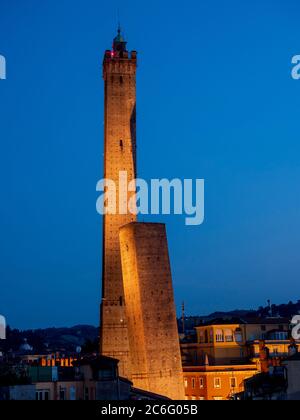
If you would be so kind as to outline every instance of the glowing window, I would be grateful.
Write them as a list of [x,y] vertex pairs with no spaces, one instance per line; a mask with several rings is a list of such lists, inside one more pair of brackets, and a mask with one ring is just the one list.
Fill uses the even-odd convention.
[[216,342],[224,342],[224,337],[223,330],[219,329],[217,329],[216,332]]
[[225,337],[225,342],[233,342],[233,333],[231,329],[225,329],[224,335]]
[[219,378],[214,378],[214,388],[219,389],[221,388],[221,379]]

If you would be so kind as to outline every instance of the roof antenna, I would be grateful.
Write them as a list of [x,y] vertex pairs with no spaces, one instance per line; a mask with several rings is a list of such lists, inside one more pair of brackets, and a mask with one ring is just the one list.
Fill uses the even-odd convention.
[[185,334],[185,304],[183,300],[181,308],[182,310],[182,314],[181,318],[182,324],[182,331],[184,336]]
[[120,19],[120,12],[118,7],[117,11],[117,15],[118,27],[118,34],[122,33],[121,32]]

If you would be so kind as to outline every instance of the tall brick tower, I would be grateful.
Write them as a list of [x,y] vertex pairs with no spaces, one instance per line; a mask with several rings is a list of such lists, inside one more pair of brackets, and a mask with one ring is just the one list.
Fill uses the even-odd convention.
[[126,48],[126,44],[119,28],[118,33],[113,42],[113,48],[105,52],[103,64],[103,75],[105,86],[104,174],[105,178],[114,180],[117,187],[117,214],[103,216],[103,259],[100,346],[101,354],[119,359],[119,371],[121,376],[130,378],[130,360],[123,285],[119,241],[119,231],[120,227],[136,220],[136,217],[128,212],[119,213],[119,201],[118,194],[120,189],[119,180],[119,171],[126,171],[128,182],[136,178],[136,71],[137,63],[135,50],[129,53]]
[[154,223],[135,223],[128,224],[120,229],[120,242],[125,296],[130,350],[132,355],[131,372],[132,381],[135,387],[166,396],[172,399],[179,400],[184,398],[182,367],[173,291],[171,271],[165,225]]

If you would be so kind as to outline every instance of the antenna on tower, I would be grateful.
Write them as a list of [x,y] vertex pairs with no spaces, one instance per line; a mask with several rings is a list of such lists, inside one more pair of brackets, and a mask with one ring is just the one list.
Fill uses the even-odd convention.
[[185,336],[185,304],[183,300],[182,305],[182,318],[181,316],[182,320],[182,332]]
[[269,309],[269,316],[272,317],[273,317],[273,312],[272,308],[271,301],[269,298],[267,301]]
[[118,7],[117,12],[117,17],[118,31],[119,35],[121,32],[120,17],[120,11]]

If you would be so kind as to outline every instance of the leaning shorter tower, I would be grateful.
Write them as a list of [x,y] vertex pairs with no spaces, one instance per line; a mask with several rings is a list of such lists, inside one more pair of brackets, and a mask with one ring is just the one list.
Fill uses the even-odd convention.
[[165,224],[141,223],[134,222],[123,226],[120,230],[120,243],[124,290],[126,305],[126,312],[130,352],[132,356],[131,361],[132,381],[136,387],[166,396],[172,399],[179,400],[184,398],[182,368],[175,308]]

